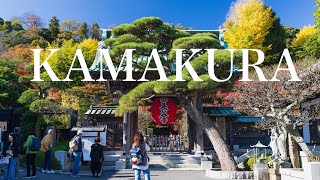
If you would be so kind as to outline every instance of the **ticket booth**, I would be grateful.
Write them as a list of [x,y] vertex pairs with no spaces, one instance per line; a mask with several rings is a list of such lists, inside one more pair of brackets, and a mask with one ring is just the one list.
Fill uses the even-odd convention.
[[107,142],[106,140],[107,136],[106,128],[104,127],[84,127],[80,128],[78,127],[74,127],[70,130],[73,132],[77,132],[80,129],[82,129],[83,133],[82,141],[83,145],[83,161],[91,161],[90,155],[91,149],[92,144],[94,144],[94,139],[98,136],[100,137],[101,141],[101,145],[106,146]]

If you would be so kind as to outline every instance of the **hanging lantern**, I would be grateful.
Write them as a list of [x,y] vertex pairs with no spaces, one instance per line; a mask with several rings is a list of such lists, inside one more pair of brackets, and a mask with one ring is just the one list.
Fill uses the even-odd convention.
[[151,108],[152,119],[159,125],[167,125],[171,124],[176,117],[176,106],[173,100],[169,98],[163,97],[155,100],[152,105]]

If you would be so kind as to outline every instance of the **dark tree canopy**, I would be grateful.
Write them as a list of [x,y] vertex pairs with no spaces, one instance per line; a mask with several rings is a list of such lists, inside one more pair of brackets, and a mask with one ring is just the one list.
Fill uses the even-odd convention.
[[88,35],[89,31],[87,23],[83,22],[85,23],[82,23],[79,30],[79,34],[80,40],[83,40],[88,38]]
[[100,26],[96,23],[94,23],[91,28],[91,32],[92,36],[91,35],[92,39],[94,39],[99,40],[100,38]]
[[[187,32],[181,31],[177,29],[175,29],[168,25],[163,23],[163,22],[160,18],[152,17],[144,17],[146,18],[142,18],[135,21],[131,24],[123,24],[116,27],[112,29],[112,35],[116,37],[116,38],[121,37],[121,36],[126,34],[130,34],[140,39],[139,41],[153,43],[157,46],[157,49],[161,49],[163,51],[160,53],[166,54],[170,51],[172,46],[172,42],[176,39],[183,37],[190,36]],[[137,42],[137,39],[131,39],[134,40],[130,42]],[[133,37],[126,36],[126,40]]]
[[55,15],[54,17],[53,17],[50,19],[49,28],[50,33],[52,40],[57,38],[60,31],[60,26],[59,21]]

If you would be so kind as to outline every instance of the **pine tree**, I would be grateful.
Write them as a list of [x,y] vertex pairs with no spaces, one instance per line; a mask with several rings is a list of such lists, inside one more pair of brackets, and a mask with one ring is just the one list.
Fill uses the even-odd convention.
[[52,40],[56,39],[58,37],[60,25],[59,26],[59,21],[56,16],[55,16],[51,18],[49,25],[49,29],[50,35]]
[[100,36],[100,28],[98,24],[96,23],[94,23],[91,28],[92,33],[92,37],[91,35],[92,39],[94,39],[99,40]]
[[83,41],[83,40],[88,38],[88,32],[89,32],[87,23],[83,22],[85,23],[82,23],[81,27],[80,25],[79,34],[80,40]]

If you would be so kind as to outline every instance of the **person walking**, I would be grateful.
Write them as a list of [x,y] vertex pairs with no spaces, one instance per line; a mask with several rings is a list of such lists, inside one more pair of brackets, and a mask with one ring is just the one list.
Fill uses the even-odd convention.
[[10,179],[15,180],[16,176],[16,169],[17,159],[19,155],[19,147],[17,142],[16,141],[16,137],[12,132],[9,136],[8,140],[9,140],[5,145],[4,147],[3,156],[5,156],[9,158],[9,164],[4,164],[4,180],[8,180],[10,175]]
[[92,174],[94,177],[98,177],[101,176],[101,167],[104,160],[103,150],[103,146],[99,143],[101,142],[100,137],[96,137],[95,140],[95,145],[94,143],[91,147],[90,158],[91,156],[91,170]]
[[21,132],[21,128],[19,127],[15,127],[14,130],[15,141],[18,147],[18,153],[16,163],[15,173],[17,178],[19,178],[20,164],[21,153],[23,152],[23,144],[22,139],[20,134]]
[[41,149],[39,149],[45,153],[44,164],[42,171],[42,173],[54,173],[56,172],[51,169],[52,155],[52,141],[53,129],[49,129],[48,132],[48,133],[41,141]]
[[78,173],[79,171],[80,163],[82,155],[82,149],[83,147],[82,142],[82,138],[83,132],[80,128],[77,132],[77,134],[72,140],[74,147],[71,148],[72,154],[74,161],[73,167],[72,170],[72,177],[79,177]]
[[[27,171],[27,175],[22,178],[36,178],[36,154],[38,151],[39,150],[38,147],[40,148],[40,146],[38,146],[39,140],[40,139],[37,139],[32,131],[31,132],[28,137],[27,140],[24,145],[24,149],[26,150],[26,157]],[[32,174],[30,177],[30,165],[32,168]]]
[[130,149],[131,157],[132,169],[135,170],[135,180],[141,180],[141,170],[143,173],[145,178],[143,179],[147,180],[150,180],[150,173],[149,162],[148,164],[149,159],[147,153],[147,151],[150,151],[150,147],[144,142],[144,138],[142,134],[137,134],[134,136],[133,143],[131,151]]

